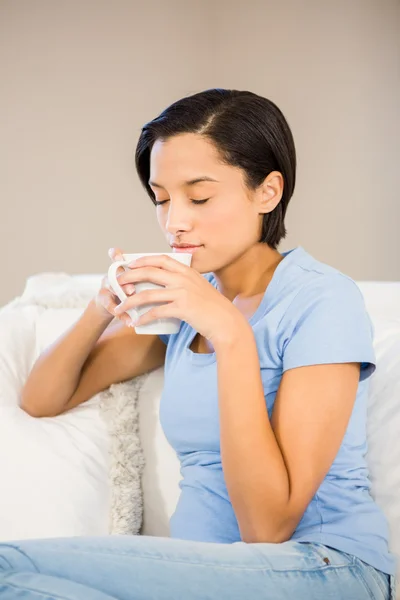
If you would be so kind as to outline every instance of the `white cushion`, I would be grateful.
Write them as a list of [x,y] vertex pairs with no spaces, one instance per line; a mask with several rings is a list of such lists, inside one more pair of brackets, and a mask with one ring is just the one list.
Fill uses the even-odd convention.
[[105,535],[109,533],[110,503],[109,468],[109,438],[106,426],[99,413],[97,397],[67,413],[54,418],[33,419],[19,408],[21,390],[31,367],[42,350],[75,321],[80,312],[76,309],[58,310],[46,310],[39,306],[19,306],[13,304],[0,311],[0,469],[2,480],[0,499],[0,540],[83,535]]
[[377,359],[377,369],[371,380],[369,399],[367,424],[368,442],[368,452],[367,457],[370,470],[373,496],[382,509],[389,522],[390,530],[390,548],[397,557],[400,567],[400,317],[396,319],[378,319],[374,320],[375,334],[375,348]]
[[94,417],[92,409],[88,406],[81,406],[73,413],[50,419],[33,419],[17,407],[0,408],[0,468],[2,479],[0,506],[0,537],[2,541],[33,538],[108,534],[109,513],[108,446],[104,425]]
[[165,437],[160,424],[159,415],[160,400],[164,381],[164,368],[159,368],[151,373],[142,387],[139,398],[140,438],[146,461],[142,479],[142,484],[144,499],[144,507],[142,535],[169,536],[169,520],[175,509],[180,492],[179,483],[181,478],[179,461],[176,454]]
[[363,295],[368,313],[373,321],[378,320],[394,318],[400,318],[400,282],[382,281],[378,282],[366,281],[356,282]]
[[14,407],[18,404],[19,394],[36,358],[36,323],[43,310],[40,306],[25,306],[18,310],[8,307],[0,311],[0,408],[7,406]]

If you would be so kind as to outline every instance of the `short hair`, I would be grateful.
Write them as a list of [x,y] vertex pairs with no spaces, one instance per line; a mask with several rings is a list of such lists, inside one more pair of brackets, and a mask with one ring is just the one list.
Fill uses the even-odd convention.
[[241,168],[244,172],[244,180],[248,190],[255,191],[272,171],[279,171],[283,177],[283,194],[280,201],[272,212],[264,214],[260,241],[275,249],[286,235],[284,220],[288,204],[294,190],[296,175],[296,153],[292,132],[281,110],[270,100],[251,92],[217,88],[213,88],[180,99],[169,106],[157,117],[143,126],[135,152],[135,164],[141,182],[154,204],[155,196],[148,182],[150,175],[150,156],[153,145],[158,140],[165,141],[173,136],[185,133],[193,133],[202,135],[214,144],[224,164]]

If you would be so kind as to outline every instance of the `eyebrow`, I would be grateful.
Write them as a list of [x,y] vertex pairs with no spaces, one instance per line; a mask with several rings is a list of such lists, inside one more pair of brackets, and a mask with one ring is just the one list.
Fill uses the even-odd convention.
[[[202,182],[217,182],[218,184],[218,181],[208,176],[203,176],[183,182],[185,186],[192,186]],[[150,180],[148,181],[149,185],[153,187],[159,188],[163,188],[164,190],[163,186],[157,183]]]

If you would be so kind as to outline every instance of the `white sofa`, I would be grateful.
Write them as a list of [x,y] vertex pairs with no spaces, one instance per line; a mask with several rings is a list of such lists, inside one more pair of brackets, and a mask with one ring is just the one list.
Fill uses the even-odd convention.
[[[369,461],[373,494],[388,518],[391,532],[390,547],[400,560],[400,282],[358,282],[375,327],[375,346],[378,362],[378,368],[371,381],[368,415]],[[178,483],[180,478],[178,459],[164,437],[158,421],[158,411],[163,382],[163,369],[158,369],[144,378],[139,397],[139,425],[140,439],[146,462],[142,477],[142,486],[144,498],[143,526],[141,534],[168,536],[168,521],[174,509],[179,493]],[[29,366],[40,351],[74,322],[81,312],[82,308],[47,309],[42,307],[40,315],[42,325],[35,324],[36,345],[29,363],[21,367],[20,386],[29,370]],[[79,275],[70,277],[77,289],[83,288],[88,296],[97,290],[101,275]],[[24,414],[17,417],[24,420],[24,428],[29,423],[30,431],[36,428],[55,425],[47,419],[33,419]],[[97,410],[96,403],[90,401],[87,406],[78,407],[74,412],[80,417],[94,414]],[[93,533],[98,534],[106,533],[107,502],[97,509],[102,516],[102,523]],[[14,473],[14,477],[22,481],[26,477],[32,477],[32,466],[28,475],[20,460],[20,472]],[[9,536],[12,526],[7,529],[8,538],[34,537],[38,531],[21,536],[21,529],[15,528],[17,535]],[[7,509],[0,494],[0,539],[3,539],[1,517]],[[50,453],[58,438],[54,436],[46,440]],[[0,469],[6,464],[0,438]],[[19,448],[23,453],[27,428],[19,441]],[[34,278],[30,291],[31,299],[35,297],[35,283],[38,278]],[[17,301],[8,308],[13,311],[22,309]],[[105,479],[95,493],[100,494],[107,485]],[[47,527],[44,538],[54,534]],[[60,528],[55,527],[54,535],[60,535]],[[2,404],[0,396],[0,407],[4,412],[6,404]],[[97,431],[102,427],[96,420]],[[103,468],[108,466],[104,458]],[[16,502],[23,505],[20,497]],[[28,496],[24,503],[30,503]],[[11,404],[7,408],[13,410]],[[84,529],[80,533],[86,534]]]

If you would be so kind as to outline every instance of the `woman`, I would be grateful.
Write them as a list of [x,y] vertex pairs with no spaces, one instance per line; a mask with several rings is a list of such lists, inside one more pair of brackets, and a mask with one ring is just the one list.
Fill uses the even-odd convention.
[[[166,256],[144,257],[118,276],[130,297],[120,305],[106,283],[75,325],[37,360],[22,392],[22,408],[34,416],[52,416],[71,409],[115,382],[126,380],[165,364],[165,382],[159,415],[166,435],[182,463],[181,495],[171,522],[171,539],[134,536],[24,541],[0,545],[0,598],[105,600],[242,598],[261,599],[388,599],[394,597],[394,557],[389,553],[387,521],[371,497],[366,460],[366,404],[369,380],[375,368],[370,321],[357,286],[349,277],[311,257],[301,246],[281,254],[276,248],[285,235],[284,216],[295,185],[296,158],[292,134],[282,113],[271,101],[250,92],[211,89],[176,102],[143,128],[135,153],[138,175],[156,207],[158,221],[171,247],[193,252],[191,268]],[[136,335],[125,310],[148,302],[163,302],[138,320],[143,324],[155,318],[175,316],[183,320],[179,333],[169,336]],[[162,284],[164,288],[134,294],[134,283],[145,279]],[[113,251],[112,259],[119,259],[120,251]],[[109,326],[116,314],[117,325]]]

